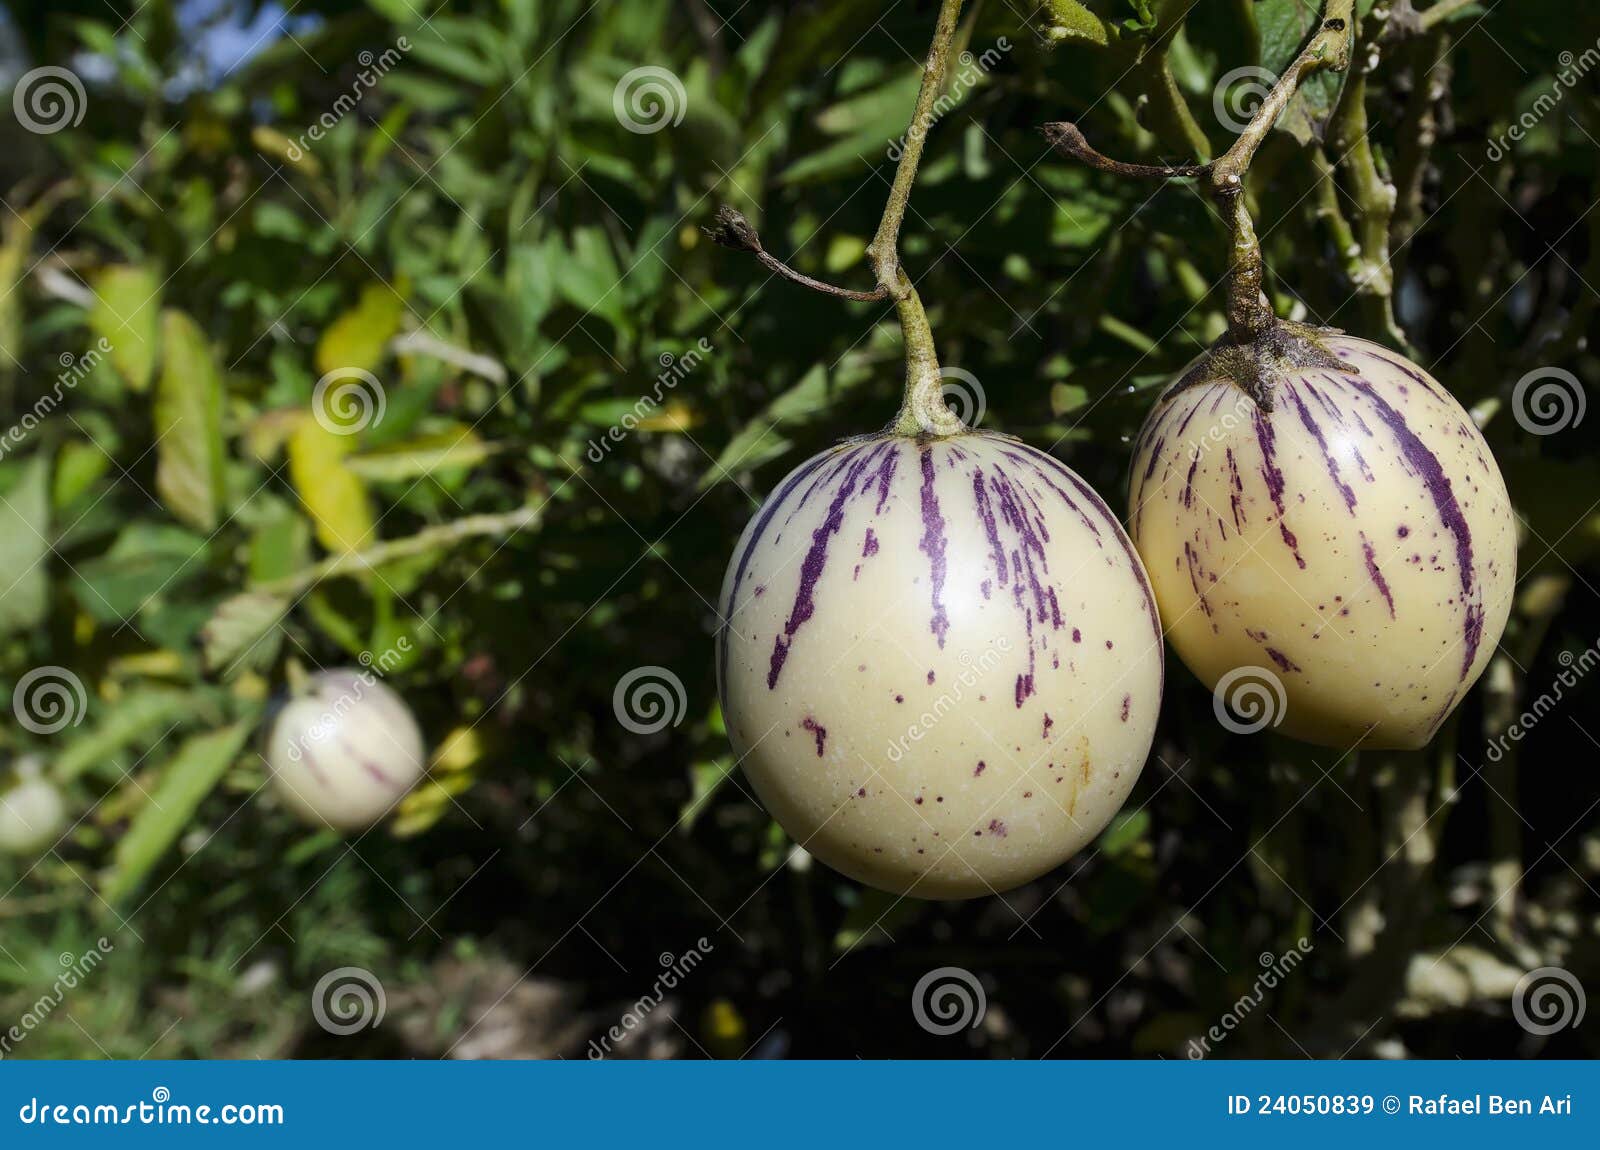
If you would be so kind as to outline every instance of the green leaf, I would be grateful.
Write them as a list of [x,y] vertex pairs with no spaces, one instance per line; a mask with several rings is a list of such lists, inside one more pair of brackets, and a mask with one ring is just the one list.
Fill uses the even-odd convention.
[[49,458],[41,452],[20,466],[21,477],[0,499],[0,636],[32,627],[46,616],[49,600],[48,569],[44,561],[49,551]]
[[22,278],[28,270],[35,229],[32,211],[21,215],[11,211],[4,222],[4,241],[0,245],[0,293],[0,376],[10,377],[24,355],[23,303],[24,293],[18,289]]
[[253,721],[240,721],[216,731],[188,738],[162,770],[160,782],[144,807],[136,814],[126,834],[118,841],[111,868],[103,886],[103,898],[114,904],[133,892],[186,828],[202,802],[232,764],[252,730]]
[[1147,836],[1150,825],[1150,817],[1147,811],[1140,809],[1130,812],[1120,812],[1099,838],[1100,849],[1109,857],[1116,857],[1132,849]]
[[110,705],[109,712],[97,703],[96,712],[105,714],[100,722],[86,734],[73,740],[54,761],[51,774],[58,783],[66,784],[87,771],[106,764],[117,752],[153,733],[162,735],[182,719],[192,716],[196,705],[190,692],[163,688],[132,690]]
[[148,388],[156,369],[160,353],[161,282],[154,271],[143,266],[119,265],[103,269],[91,281],[94,299],[89,316],[90,331],[109,346],[112,365],[133,391],[142,392]]
[[244,669],[262,669],[272,664],[281,643],[282,633],[278,626],[291,604],[283,597],[263,592],[242,592],[223,601],[199,632],[203,664],[208,672],[226,671],[229,677]]
[[73,439],[62,444],[56,463],[51,499],[53,508],[59,512],[71,506],[82,496],[106,473],[112,462],[105,450],[91,443]]
[[573,232],[570,252],[554,262],[555,282],[559,294],[575,307],[606,319],[621,331],[628,326],[624,299],[620,289],[621,274],[609,240],[601,227],[580,227]]
[[318,372],[323,375],[337,371],[371,371],[382,362],[389,341],[398,333],[405,310],[404,301],[393,289],[381,282],[364,287],[356,306],[342,314],[326,328],[318,342],[315,358]]
[[470,469],[494,454],[496,447],[481,440],[471,427],[457,426],[447,430],[420,435],[377,451],[351,456],[346,463],[352,472],[369,481],[404,481],[442,471]]
[[159,596],[179,594],[189,580],[204,572],[208,559],[207,540],[181,528],[169,525],[136,522],[123,531],[104,556],[77,564],[73,571],[80,584],[78,599],[85,610],[102,621],[121,624]]
[[346,458],[351,448],[352,437],[336,434],[311,417],[303,417],[290,437],[287,447],[291,480],[312,518],[318,539],[328,551],[338,553],[356,550],[376,541],[376,528],[373,510],[364,481],[347,466]]
[[166,354],[154,404],[154,421],[157,437],[157,491],[174,516],[190,526],[210,532],[217,525],[224,496],[222,413],[223,390],[220,370],[200,327],[185,313],[169,309],[163,316],[163,332]]
[[1056,41],[1069,39],[1084,40],[1099,46],[1107,46],[1110,41],[1110,33],[1104,21],[1093,13],[1078,0],[1048,0],[1048,6],[1053,23],[1047,32],[1049,38]]

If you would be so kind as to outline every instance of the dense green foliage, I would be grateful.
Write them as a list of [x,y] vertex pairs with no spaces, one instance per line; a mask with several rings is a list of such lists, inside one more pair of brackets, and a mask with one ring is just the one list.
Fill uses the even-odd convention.
[[[814,296],[700,235],[721,202],[746,212],[772,251],[810,274],[870,289],[865,258],[911,109],[936,5],[714,0],[316,0],[263,12],[220,65],[172,0],[9,4],[18,72],[58,64],[83,77],[82,123],[46,135],[0,116],[0,411],[21,433],[0,457],[0,682],[7,697],[34,668],[66,668],[84,687],[71,723],[50,733],[0,724],[0,769],[32,756],[65,793],[71,828],[40,857],[0,858],[0,1032],[104,935],[111,952],[8,1057],[578,1054],[703,936],[710,952],[650,1016],[633,1054],[1178,1056],[1254,989],[1261,963],[1306,941],[1310,953],[1216,1049],[1217,1055],[1592,1053],[1594,1026],[1534,1039],[1511,1019],[1511,989],[1522,971],[1555,964],[1600,988],[1595,684],[1583,678],[1600,635],[1593,419],[1545,436],[1513,417],[1513,386],[1535,369],[1560,368],[1593,385],[1600,254],[1596,11],[1566,3],[1431,0],[1450,16],[1373,46],[1413,5],[1363,3],[1363,93],[1337,107],[1344,79],[1319,79],[1258,158],[1251,185],[1278,311],[1409,347],[1483,423],[1525,523],[1520,599],[1492,669],[1427,752],[1331,754],[1220,728],[1207,693],[1173,660],[1157,747],[1131,803],[1094,849],[1031,888],[972,903],[927,904],[880,897],[804,860],[745,791],[720,726],[712,654],[718,587],[737,534],[779,476],[831,440],[880,427],[896,410],[902,370],[893,308]],[[1315,19],[1304,0],[1057,0],[1041,5],[968,4],[947,110],[934,127],[900,245],[947,364],[980,381],[990,426],[1055,452],[1120,508],[1130,441],[1156,389],[1221,332],[1225,230],[1196,188],[1118,180],[1049,154],[1037,126],[1068,118],[1120,158],[1190,160],[1224,147],[1231,70],[1284,67]],[[254,734],[274,697],[304,671],[374,660],[410,703],[441,760],[391,821],[348,839],[307,829],[274,798]],[[954,965],[983,980],[988,1016],[961,1037],[930,1036],[912,1017],[911,988],[930,968]],[[389,1017],[357,1038],[318,1029],[309,996],[325,971],[354,965],[382,979]],[[618,682],[647,665],[682,681],[679,723],[643,735],[618,719]],[[360,369],[375,381],[384,411],[353,436],[311,418],[319,378]],[[640,66],[670,71],[668,119],[630,131],[618,84]],[[1519,712],[1560,690],[1523,739],[1502,737]],[[316,567],[378,546],[378,564]]]

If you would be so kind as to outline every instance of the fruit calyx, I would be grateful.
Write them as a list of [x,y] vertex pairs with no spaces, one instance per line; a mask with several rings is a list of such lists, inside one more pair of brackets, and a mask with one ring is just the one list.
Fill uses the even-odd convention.
[[1274,383],[1290,375],[1312,370],[1329,370],[1358,375],[1360,369],[1333,354],[1324,343],[1328,336],[1342,334],[1341,329],[1306,325],[1274,317],[1265,328],[1251,334],[1230,327],[1171,388],[1170,396],[1188,388],[1224,378],[1245,392],[1262,412],[1272,412],[1275,402]]

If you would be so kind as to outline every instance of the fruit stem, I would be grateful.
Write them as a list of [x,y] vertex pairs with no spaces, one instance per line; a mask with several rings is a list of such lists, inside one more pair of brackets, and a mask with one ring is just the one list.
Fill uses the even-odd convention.
[[905,143],[879,226],[866,251],[872,262],[880,290],[894,300],[902,331],[906,364],[904,399],[893,426],[896,433],[947,436],[965,431],[965,423],[944,403],[941,376],[931,328],[918,294],[899,263],[898,240],[929,129],[935,120],[934,105],[945,86],[948,60],[963,0],[943,0]]
[[1206,165],[1157,165],[1129,164],[1110,159],[1093,149],[1076,126],[1068,123],[1045,124],[1043,131],[1052,146],[1097,169],[1114,174],[1167,179],[1204,178],[1228,221],[1232,235],[1227,313],[1230,333],[1238,344],[1252,341],[1275,324],[1277,319],[1263,292],[1264,270],[1259,240],[1244,200],[1245,179],[1253,158],[1308,76],[1322,69],[1341,71],[1349,65],[1352,51],[1355,0],[1326,0],[1318,30],[1275,83],[1248,124],[1222,156]]
[[954,37],[962,0],[943,0],[913,113],[887,202],[875,235],[866,250],[873,263],[879,288],[897,301],[912,288],[899,273],[897,241],[919,165],[927,134],[934,120],[933,106],[944,87],[950,47]]
[[901,408],[892,426],[894,432],[901,435],[950,436],[966,430],[965,422],[944,402],[943,379],[928,318],[918,295],[903,271],[896,268],[898,294],[895,299],[905,347],[906,373],[904,396]]
[[966,424],[944,403],[941,376],[931,328],[920,298],[899,263],[898,240],[928,133],[936,119],[935,104],[944,89],[951,49],[963,0],[943,0],[913,113],[880,223],[866,250],[878,285],[871,291],[858,291],[829,284],[794,270],[765,250],[754,227],[740,212],[726,205],[718,209],[711,226],[702,229],[706,236],[721,246],[752,253],[769,270],[803,286],[838,298],[866,302],[888,299],[894,302],[902,331],[907,366],[903,403],[891,428],[898,434],[944,436],[965,432]]

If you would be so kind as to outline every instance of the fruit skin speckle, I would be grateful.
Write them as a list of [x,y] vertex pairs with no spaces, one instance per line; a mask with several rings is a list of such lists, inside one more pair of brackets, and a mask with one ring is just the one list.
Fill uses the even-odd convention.
[[1515,584],[1516,522],[1501,472],[1471,418],[1443,386],[1393,351],[1355,337],[1323,330],[1317,334],[1341,365],[1294,370],[1268,381],[1273,410],[1265,411],[1228,379],[1185,372],[1200,382],[1163,393],[1135,444],[1129,495],[1131,535],[1146,561],[1174,651],[1211,688],[1236,668],[1261,667],[1283,683],[1287,705],[1280,732],[1333,747],[1422,747],[1485,668],[1506,623]]
[[[933,440],[880,436],[850,441],[807,461],[782,480],[754,517],[731,557],[719,607],[727,624],[718,636],[717,675],[730,739],[759,800],[816,858],[859,880],[892,892],[935,898],[979,897],[1014,887],[1054,868],[1091,841],[1125,800],[1149,752],[1163,684],[1162,641],[1154,596],[1132,543],[1103,501],[1062,463],[1007,436],[973,433]],[[1043,786],[1068,747],[1084,768],[1061,786]],[[1149,703],[1122,713],[1124,694]]]

